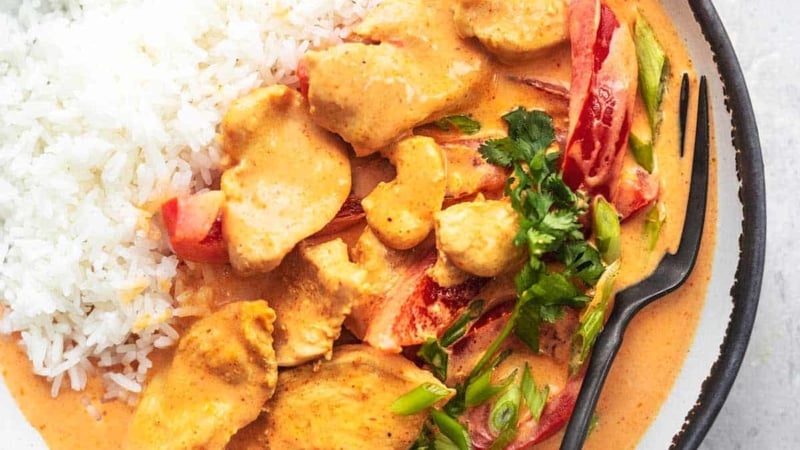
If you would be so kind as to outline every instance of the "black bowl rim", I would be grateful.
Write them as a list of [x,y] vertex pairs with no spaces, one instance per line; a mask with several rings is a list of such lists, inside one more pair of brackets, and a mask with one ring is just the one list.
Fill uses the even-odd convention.
[[765,257],[766,237],[766,211],[765,184],[761,149],[756,121],[742,71],[727,33],[711,0],[688,0],[689,5],[712,51],[724,88],[727,108],[732,120],[732,141],[736,152],[735,157],[737,174],[740,184],[738,193],[743,209],[742,233],[739,239],[740,256],[731,293],[733,309],[720,350],[720,354],[702,388],[695,405],[686,417],[683,427],[673,438],[672,449],[694,449],[698,447],[713,424],[734,382],[744,357],[755,319],[761,288]]

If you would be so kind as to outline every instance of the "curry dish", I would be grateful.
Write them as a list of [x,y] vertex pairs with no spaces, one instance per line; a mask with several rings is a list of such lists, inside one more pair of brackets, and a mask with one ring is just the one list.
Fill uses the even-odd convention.
[[[679,241],[692,158],[679,156],[678,92],[683,72],[696,79],[688,53],[657,0],[511,0],[385,0],[367,15],[344,44],[307,52],[298,69],[300,88],[278,85],[259,88],[233,103],[219,126],[225,169],[215,189],[164,203],[160,219],[181,262],[172,295],[185,315],[175,319],[182,338],[175,348],[158,350],[147,386],[135,402],[102,402],[102,385],[91,379],[86,392],[64,392],[52,399],[46,382],[31,375],[24,354],[10,341],[0,344],[3,377],[26,416],[53,449],[102,448],[145,449],[267,449],[556,448],[575,401],[587,355],[602,319],[614,303],[608,294],[643,279]],[[691,343],[709,278],[714,227],[707,227],[697,268],[685,286],[635,319],[606,385],[586,448],[634,448],[666,398]],[[643,79],[641,46],[658,46],[668,63],[658,75],[657,104]],[[716,196],[709,194],[708,221],[716,220]]]

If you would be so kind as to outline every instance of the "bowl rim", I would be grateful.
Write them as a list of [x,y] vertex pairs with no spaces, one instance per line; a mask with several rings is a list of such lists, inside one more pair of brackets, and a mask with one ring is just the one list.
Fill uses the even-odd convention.
[[698,447],[712,426],[732,387],[744,357],[755,319],[761,288],[765,260],[766,236],[766,203],[764,170],[757,125],[749,94],[741,68],[729,37],[711,0],[687,0],[695,19],[711,49],[725,92],[725,103],[731,118],[733,144],[741,205],[743,214],[742,233],[739,238],[739,259],[735,274],[735,280],[730,292],[734,304],[717,360],[713,365],[709,375],[703,383],[700,394],[693,408],[686,416],[683,427],[673,438],[671,449],[694,449]]

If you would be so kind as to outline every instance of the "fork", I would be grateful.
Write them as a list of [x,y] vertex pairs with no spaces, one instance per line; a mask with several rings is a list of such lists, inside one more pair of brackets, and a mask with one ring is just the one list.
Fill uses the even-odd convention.
[[[675,290],[687,279],[695,264],[703,231],[706,205],[709,163],[709,128],[708,91],[706,77],[700,78],[695,141],[689,196],[681,239],[677,253],[665,255],[653,273],[646,279],[617,293],[612,311],[604,329],[598,337],[585,373],[583,383],[561,445],[561,450],[574,450],[582,447],[603,385],[622,342],[625,330],[633,317],[645,306]],[[681,97],[681,111],[685,110],[684,104],[688,104],[688,95]]]

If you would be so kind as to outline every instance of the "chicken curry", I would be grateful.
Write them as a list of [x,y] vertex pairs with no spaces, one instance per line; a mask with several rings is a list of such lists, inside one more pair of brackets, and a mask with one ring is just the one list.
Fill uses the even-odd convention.
[[[102,401],[103,387],[94,379],[85,392],[65,392],[53,400],[46,382],[29,374],[25,357],[12,341],[0,344],[3,376],[23,412],[52,448],[215,449],[439,448],[443,441],[456,448],[554,448],[574,404],[593,335],[586,317],[606,314],[611,305],[610,293],[643,279],[679,241],[692,159],[679,157],[678,95],[681,73],[695,81],[691,60],[657,0],[546,0],[540,1],[386,0],[367,15],[345,44],[308,52],[298,69],[301,87],[263,86],[235,102],[222,121],[220,136],[227,160],[217,189],[171,200],[161,208],[174,252],[184,260],[172,291],[183,316],[174,319],[182,337],[177,348],[159,350],[146,389],[132,402]],[[630,448],[636,445],[665,399],[693,339],[710,272],[713,227],[707,227],[696,270],[684,287],[635,318],[603,393],[587,448]],[[656,45],[669,66],[658,70],[657,102],[642,69],[641,45]],[[716,198],[711,190],[707,218],[715,220]]]

